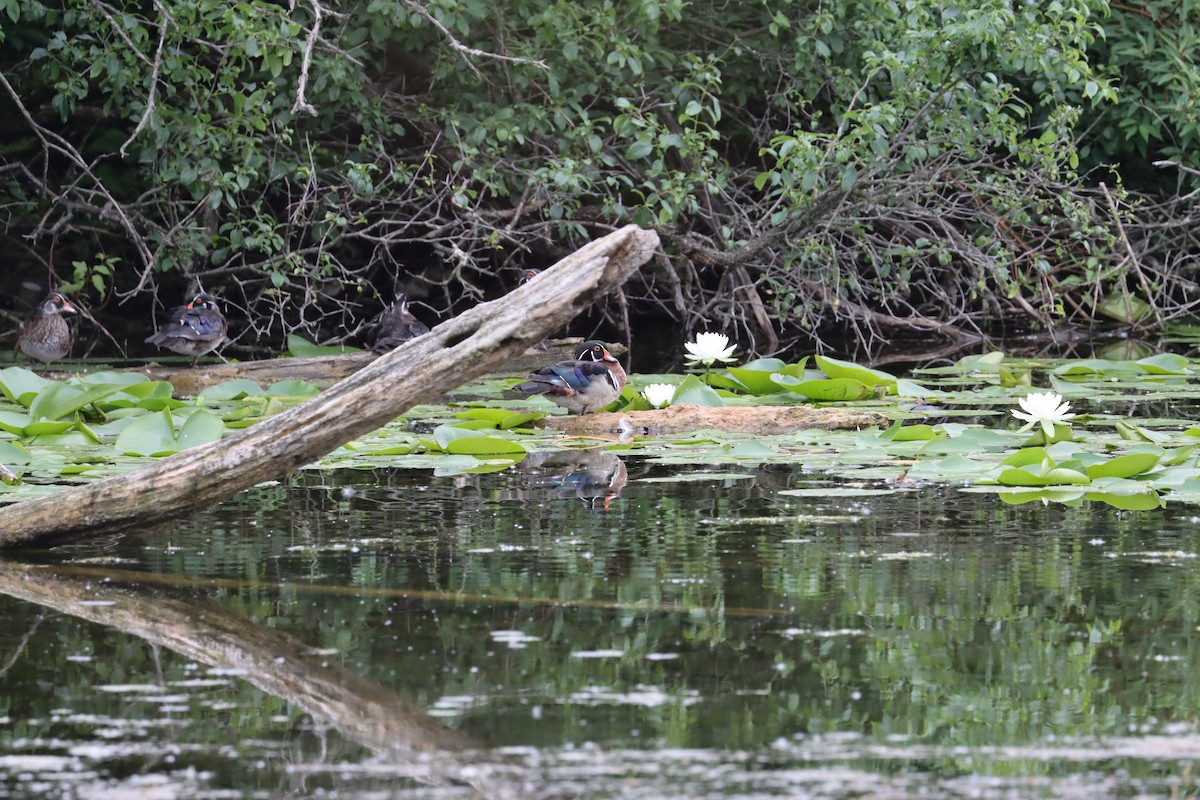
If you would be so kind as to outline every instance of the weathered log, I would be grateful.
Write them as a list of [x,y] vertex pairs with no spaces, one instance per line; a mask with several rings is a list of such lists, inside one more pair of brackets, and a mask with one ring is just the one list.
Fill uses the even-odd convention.
[[601,295],[619,287],[659,247],[657,234],[629,225],[587,245],[506,296],[475,307],[376,360],[309,401],[212,444],[196,447],[130,472],[40,498],[0,508],[0,547],[45,545],[81,534],[143,526],[202,508],[266,480],[279,479],[358,436],[378,428],[424,399],[435,397],[494,368],[561,327]]
[[285,699],[376,752],[394,757],[417,751],[477,748],[482,746],[462,732],[439,723],[408,704],[386,688],[342,666],[339,659],[319,652],[290,636],[257,624],[202,596],[181,597],[141,584],[148,576],[128,575],[138,583],[122,587],[85,569],[78,576],[41,566],[0,561],[0,593],[119,630],[213,667],[238,670],[244,679],[267,693]]

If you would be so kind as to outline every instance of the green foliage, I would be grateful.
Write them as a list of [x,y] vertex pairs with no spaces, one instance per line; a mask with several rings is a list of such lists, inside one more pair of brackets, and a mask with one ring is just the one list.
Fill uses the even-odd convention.
[[[647,301],[690,314],[741,316],[745,292],[758,291],[778,327],[794,338],[845,320],[846,300],[871,327],[873,310],[978,327],[999,316],[1050,325],[1070,314],[1158,326],[1163,306],[1188,287],[1168,276],[1151,284],[1137,280],[1112,228],[1111,210],[1079,180],[1080,164],[1168,155],[1189,166],[1194,136],[1193,10],[1155,0],[1136,12],[1101,1],[878,3],[863,0],[815,6],[783,1],[693,7],[676,0],[487,3],[459,0],[407,4],[362,0],[317,18],[314,6],[183,0],[171,7],[6,3],[0,69],[19,78],[17,99],[39,129],[12,140],[5,155],[25,165],[0,177],[12,202],[8,230],[36,241],[61,240],[70,268],[56,277],[65,286],[101,299],[153,289],[153,280],[173,276],[235,292],[260,334],[297,331],[314,340],[355,327],[374,287],[392,288],[412,269],[446,289],[444,304],[459,308],[494,290],[498,270],[515,256],[539,262],[593,234],[594,221],[658,227],[669,261],[689,296],[678,308],[654,281]],[[64,142],[65,157],[46,151],[50,140]]]

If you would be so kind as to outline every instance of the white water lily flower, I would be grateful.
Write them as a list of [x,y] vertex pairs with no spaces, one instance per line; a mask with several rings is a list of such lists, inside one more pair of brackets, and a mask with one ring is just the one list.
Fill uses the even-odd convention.
[[1062,396],[1052,391],[1042,393],[1031,393],[1018,402],[1023,411],[1013,410],[1012,413],[1016,418],[1028,421],[1018,430],[1021,432],[1029,430],[1040,424],[1047,438],[1054,436],[1054,423],[1063,423],[1075,417],[1075,413],[1069,413],[1070,402],[1062,402]]
[[663,383],[648,384],[643,390],[642,394],[649,404],[655,408],[660,408],[669,405],[674,396],[676,389],[674,385]]
[[685,344],[686,353],[689,359],[686,363],[689,365],[702,364],[709,368],[715,361],[729,362],[734,360],[732,355],[737,345],[728,345],[728,337],[721,333],[705,332],[697,335],[696,340]]

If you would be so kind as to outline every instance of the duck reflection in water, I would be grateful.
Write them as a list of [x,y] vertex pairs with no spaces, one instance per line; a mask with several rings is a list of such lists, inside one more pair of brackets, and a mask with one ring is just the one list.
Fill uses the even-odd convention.
[[589,508],[609,508],[612,499],[618,496],[629,479],[625,463],[613,453],[603,450],[569,450],[555,452],[530,454],[521,465],[522,471],[527,473],[526,485],[533,488],[549,488],[558,497],[577,496]]

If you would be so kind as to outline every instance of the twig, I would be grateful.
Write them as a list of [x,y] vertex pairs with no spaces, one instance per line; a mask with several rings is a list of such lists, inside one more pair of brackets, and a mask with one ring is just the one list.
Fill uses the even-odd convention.
[[144,264],[144,268],[139,287],[145,283],[153,266],[152,256],[144,240],[127,214],[123,206],[115,199],[82,156],[68,141],[58,134],[45,128],[36,122],[3,72],[0,72],[0,83],[8,93],[20,113],[42,144],[44,150],[54,150],[65,156],[87,175],[112,208],[130,237]]
[[1110,209],[1120,238],[1127,252],[1131,264],[1146,295],[1146,300],[1154,315],[1157,326],[1161,329],[1164,324],[1161,311],[1155,301],[1155,297],[1147,279],[1141,268],[1140,263],[1126,234],[1116,205],[1105,183],[1101,181],[1099,185],[1106,199]]
[[303,112],[316,117],[317,109],[306,100],[306,88],[308,80],[312,54],[318,38],[322,18],[323,8],[317,0],[310,0],[313,9],[314,19],[307,38],[303,54],[300,74],[297,87],[296,98],[292,108],[293,112]]
[[[417,14],[423,17],[440,31],[454,49],[469,55],[514,63],[519,63],[534,66],[549,72],[549,65],[543,61],[511,56],[506,56],[469,47],[463,44],[425,8],[412,0],[403,0],[404,5]],[[469,67],[478,74],[478,70],[471,62],[467,61]]]
[[155,0],[155,7],[159,10],[161,18],[159,40],[151,67],[150,82],[145,109],[137,125],[126,141],[121,146],[119,152],[121,157],[125,158],[127,149],[145,127],[153,116],[156,106],[157,85],[161,64],[161,60],[169,21],[166,11],[158,0]]

